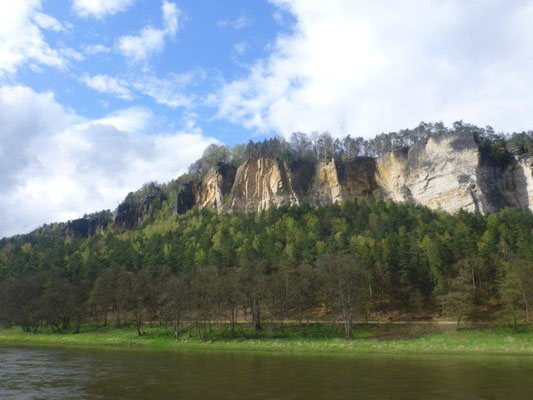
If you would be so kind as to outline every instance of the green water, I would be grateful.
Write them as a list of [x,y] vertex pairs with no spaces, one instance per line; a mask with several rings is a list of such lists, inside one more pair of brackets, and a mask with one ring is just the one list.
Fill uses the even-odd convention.
[[533,358],[525,356],[373,356],[345,357],[305,356],[270,354],[186,351],[174,352],[158,352],[127,350],[99,350],[18,348],[0,348],[0,399],[448,399],[533,399]]

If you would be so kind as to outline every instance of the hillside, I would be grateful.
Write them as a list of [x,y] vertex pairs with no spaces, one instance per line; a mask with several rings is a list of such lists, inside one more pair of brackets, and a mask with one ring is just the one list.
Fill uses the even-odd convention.
[[383,134],[371,140],[347,137],[341,140],[332,138],[328,133],[309,136],[299,133],[294,134],[289,141],[279,138],[229,148],[217,145],[209,146],[202,158],[192,165],[188,173],[167,184],[148,183],[139,191],[130,193],[113,213],[104,211],[62,224],[54,224],[43,227],[39,231],[70,239],[79,239],[103,233],[107,228],[120,233],[149,223],[156,218],[167,218],[195,209],[209,208],[228,213],[257,212],[273,207],[302,205],[323,206],[361,198],[372,198],[406,202],[452,213],[462,210],[487,214],[509,207],[526,210],[533,206],[533,135],[530,131],[510,135],[496,134],[489,128],[480,128],[459,122],[449,129],[440,124],[422,124],[415,129]]
[[[530,135],[492,136],[468,126],[465,132],[447,131],[420,138],[396,139],[413,141],[409,147],[394,151],[397,143],[390,141],[390,147],[378,152],[375,144],[366,143],[366,151],[347,153],[347,146],[328,149],[318,141],[295,152],[295,145],[276,139],[229,150],[222,146],[212,146],[188,173],[167,185],[147,184],[138,192],[130,193],[115,213],[102,212],[63,224],[49,224],[29,234],[3,239],[0,244],[0,322],[18,324],[29,330],[48,325],[58,330],[79,329],[83,321],[107,324],[110,317],[119,326],[125,322],[135,322],[139,331],[145,321],[188,321],[190,327],[222,320],[235,325],[239,318],[249,318],[257,334],[264,321],[315,319],[351,322],[353,318],[410,313],[414,315],[439,315],[458,320],[484,321],[529,318],[529,306],[533,300],[533,215],[529,210],[528,186],[518,186],[519,165],[528,166]],[[345,335],[352,335],[350,324]]]

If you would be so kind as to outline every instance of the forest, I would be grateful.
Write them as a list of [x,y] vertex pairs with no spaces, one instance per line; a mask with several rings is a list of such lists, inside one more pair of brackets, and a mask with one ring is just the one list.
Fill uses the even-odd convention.
[[145,324],[173,324],[178,336],[193,327],[206,336],[212,324],[225,324],[232,337],[245,335],[242,324],[251,324],[255,336],[266,327],[292,322],[304,326],[316,321],[343,326],[345,338],[351,338],[354,324],[381,316],[407,314],[417,318],[443,316],[454,320],[489,323],[504,320],[515,326],[518,322],[528,320],[533,297],[533,214],[511,208],[486,216],[464,212],[453,215],[417,206],[374,199],[360,199],[356,201],[321,207],[306,206],[275,208],[256,214],[218,214],[211,210],[192,211],[184,215],[158,219],[140,228],[121,233],[111,231],[83,240],[58,240],[44,233],[3,239],[0,255],[0,320],[7,325],[17,325],[26,331],[37,331],[46,326],[60,332],[79,332],[85,323],[120,326],[135,325],[140,336]]
[[0,324],[20,326],[23,330],[36,332],[43,327],[51,327],[58,332],[79,332],[85,324],[124,326],[134,324],[141,336],[144,324],[174,324],[177,335],[193,327],[203,334],[214,324],[227,324],[232,336],[245,335],[242,324],[251,324],[255,336],[267,326],[297,323],[303,326],[319,321],[343,326],[345,336],[351,339],[354,323],[406,314],[414,318],[444,317],[458,322],[509,323],[516,328],[518,321],[529,321],[533,294],[533,216],[530,211],[508,209],[486,216],[462,211],[453,215],[410,204],[402,204],[371,198],[318,207],[304,206],[275,208],[255,214],[229,214],[206,210],[191,210],[186,215],[173,216],[172,205],[178,188],[190,179],[201,177],[212,166],[220,162],[238,164],[248,157],[266,156],[291,161],[321,159],[325,157],[350,158],[379,155],[398,147],[408,146],[432,136],[447,134],[473,134],[481,150],[504,162],[511,153],[517,157],[533,154],[533,132],[497,134],[490,127],[482,128],[456,121],[451,129],[443,125],[422,123],[414,129],[382,134],[371,140],[350,137],[335,139],[327,133],[307,135],[295,132],[288,141],[277,137],[260,142],[232,147],[211,145],[185,175],[167,184],[148,183],[141,190],[129,194],[114,214],[143,207],[143,198],[152,200],[138,226],[111,227],[112,212],[104,211],[86,216],[89,223],[97,221],[102,229],[83,239],[64,237],[61,224],[46,225],[30,233],[0,240]]

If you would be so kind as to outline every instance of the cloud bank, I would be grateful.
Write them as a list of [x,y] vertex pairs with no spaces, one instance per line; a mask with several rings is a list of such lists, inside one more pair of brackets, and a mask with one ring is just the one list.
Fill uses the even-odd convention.
[[400,2],[356,0],[339,0],[326,3],[319,0],[270,0],[280,9],[293,14],[296,20],[293,32],[279,35],[268,58],[254,62],[242,78],[226,83],[217,95],[219,117],[254,130],[287,134],[296,131],[330,131],[334,134],[372,136],[381,132],[416,126],[421,120],[452,122],[459,119],[482,125],[490,124],[499,130],[523,130],[533,128],[533,97],[530,89],[533,85],[533,1],[515,1],[409,0]]
[[180,175],[201,155],[203,151],[214,139],[203,136],[201,130],[193,125],[184,130],[170,133],[152,133],[155,118],[149,110],[136,107],[121,110],[98,119],[88,120],[58,103],[51,93],[38,93],[27,87],[19,86],[5,86],[0,88],[0,124],[3,128],[0,132],[0,237],[28,231],[43,223],[66,220],[78,217],[88,212],[115,207],[129,191],[137,189],[150,180],[167,181]]
[[70,49],[64,49],[60,50],[50,47],[44,38],[44,31],[53,31],[58,32],[64,30],[63,25],[53,17],[42,12],[42,5],[40,0],[21,0],[17,1],[4,1],[0,3],[0,78],[15,74],[18,68],[26,65],[38,70],[40,65],[62,69],[66,67],[69,58],[73,55],[78,55]]

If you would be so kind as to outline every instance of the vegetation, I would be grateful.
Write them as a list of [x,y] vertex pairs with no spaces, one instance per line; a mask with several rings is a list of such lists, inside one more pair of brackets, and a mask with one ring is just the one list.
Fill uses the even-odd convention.
[[[365,352],[382,353],[452,353],[533,354],[533,330],[525,326],[519,326],[519,333],[515,333],[509,327],[462,329],[458,331],[451,326],[445,326],[422,324],[359,324],[354,331],[354,341],[343,340],[343,328],[311,323],[304,337],[298,325],[286,325],[273,329],[270,333],[264,332],[256,339],[231,339],[229,326],[214,326],[207,340],[194,329],[191,336],[186,331],[180,335],[179,340],[175,340],[173,328],[168,326],[144,326],[145,335],[138,336],[135,327],[125,327],[121,328],[107,327],[83,326],[82,332],[77,335],[56,333],[43,328],[38,334],[26,333],[17,328],[0,329],[0,343],[16,345],[106,347],[122,348],[131,347],[166,350],[183,349],[197,349],[247,351],[264,351],[306,353],[341,353],[347,355]],[[243,324],[242,329],[248,335],[253,335],[253,326]]]
[[[61,225],[48,225],[30,234],[0,240],[0,322],[7,326],[19,325],[25,333],[48,331],[81,333],[87,324],[108,327],[134,326],[140,338],[152,324],[172,325],[175,338],[193,327],[204,340],[211,340],[213,325],[228,325],[231,338],[259,338],[279,327],[296,323],[305,334],[316,321],[335,327],[342,323],[345,339],[357,338],[358,321],[409,315],[414,319],[442,317],[456,321],[458,328],[463,321],[491,323],[504,320],[517,332],[521,322],[529,322],[533,293],[533,216],[532,212],[509,209],[487,216],[463,212],[453,215],[408,204],[397,204],[376,199],[365,199],[322,207],[301,206],[272,209],[256,214],[218,214],[211,210],[191,211],[181,216],[172,216],[172,205],[178,189],[219,163],[238,163],[248,157],[264,156],[313,161],[326,157],[349,159],[361,156],[375,156],[399,146],[411,145],[428,137],[446,134],[473,134],[485,155],[505,163],[510,153],[526,156],[533,147],[533,132],[497,136],[490,127],[484,129],[459,122],[449,129],[440,124],[422,124],[417,128],[379,136],[369,141],[359,138],[334,139],[328,134],[293,134],[290,141],[276,138],[231,149],[213,144],[187,174],[166,185],[151,183],[127,197],[115,214],[115,230],[108,224],[104,234],[85,239],[61,234]],[[110,211],[85,217],[95,224],[111,219]]]
[[408,147],[432,137],[437,137],[445,135],[473,136],[482,152],[496,161],[505,162],[509,161],[513,154],[519,156],[529,155],[533,153],[533,131],[508,134],[494,132],[492,127],[481,128],[458,120],[450,129],[441,123],[420,123],[415,129],[406,129],[395,132],[383,133],[372,139],[365,139],[361,137],[353,137],[349,135],[341,139],[332,137],[329,132],[315,132],[309,135],[301,132],[294,132],[288,141],[282,137],[275,137],[259,142],[250,141],[247,145],[238,145],[231,149],[223,145],[210,145],[206,150],[202,158],[192,165],[189,170],[189,177],[195,177],[202,176],[211,167],[221,163],[239,165],[247,158],[267,157],[282,159],[289,161],[316,161],[326,158],[337,158],[345,161],[354,159],[358,157],[378,157],[395,149]]
[[[145,322],[172,324],[177,335],[182,328],[194,326],[206,339],[213,324],[228,323],[232,337],[257,337],[274,326],[296,321],[304,329],[314,321],[344,324],[344,336],[349,339],[353,337],[354,321],[409,313],[417,318],[439,315],[458,321],[489,321],[502,318],[515,327],[523,318],[528,319],[533,293],[533,214],[511,209],[487,216],[461,212],[451,215],[416,206],[368,199],[317,208],[307,206],[273,209],[257,214],[220,214],[207,210],[190,212],[186,215],[157,220],[141,229],[117,233],[112,232],[82,240],[59,240],[42,236],[4,239],[0,256],[0,318],[5,324],[20,325],[24,331],[38,331],[50,326],[57,332],[80,332],[83,323],[120,326],[133,323],[141,337]],[[249,322],[253,328],[252,334],[245,333],[241,325]]]

